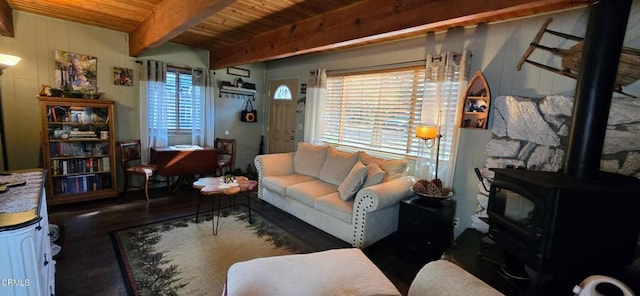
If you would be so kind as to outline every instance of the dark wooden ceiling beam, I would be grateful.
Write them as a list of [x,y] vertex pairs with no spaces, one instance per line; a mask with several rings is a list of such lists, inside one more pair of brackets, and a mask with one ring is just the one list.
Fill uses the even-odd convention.
[[417,36],[432,31],[442,31],[452,27],[474,25],[479,23],[503,20],[574,7],[587,5],[589,1],[563,0],[493,0],[489,1],[479,0],[437,0],[433,1],[417,0],[367,0],[261,34],[238,44],[222,48],[210,48],[210,68],[217,69],[237,65],[288,57],[296,55],[370,43],[371,41],[400,36],[405,37]]
[[12,13],[12,9],[8,4],[7,0],[0,0],[0,35],[7,37],[14,37],[14,30]]
[[134,56],[138,56],[146,50],[156,47],[170,40],[201,22],[208,17],[238,0],[164,0],[158,4],[150,15],[135,29],[129,33],[129,55]]

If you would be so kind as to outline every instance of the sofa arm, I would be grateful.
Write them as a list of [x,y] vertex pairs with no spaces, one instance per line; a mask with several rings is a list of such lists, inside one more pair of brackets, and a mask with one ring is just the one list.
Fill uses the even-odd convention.
[[259,155],[255,158],[254,162],[257,171],[260,176],[288,175],[294,173],[293,161],[294,151],[289,153],[283,153],[271,154]]
[[286,175],[294,173],[293,163],[294,151],[289,153],[282,153],[259,155],[255,157],[254,162],[258,175],[258,198],[263,199],[263,177],[267,176]]
[[411,284],[408,292],[408,296],[432,295],[436,296],[461,295],[496,296],[504,295],[463,269],[448,261],[442,260],[437,260],[429,263],[422,267]]
[[416,181],[415,177],[411,176],[405,176],[393,180],[372,186],[362,189],[357,193],[356,200],[357,205],[359,199],[367,198],[371,200],[367,204],[366,211],[372,211],[385,208],[396,204],[401,200],[410,196],[411,194],[410,188]]
[[415,183],[415,178],[411,176],[405,176],[397,179],[362,189],[358,193],[354,201],[353,212],[354,241],[352,243],[353,247],[363,248],[391,233],[397,230],[399,201],[410,196],[411,193],[409,188]]

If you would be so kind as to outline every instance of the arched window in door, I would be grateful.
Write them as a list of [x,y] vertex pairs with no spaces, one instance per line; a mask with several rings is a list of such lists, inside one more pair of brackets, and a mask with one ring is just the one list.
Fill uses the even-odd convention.
[[292,99],[291,90],[285,85],[279,85],[275,91],[274,95],[274,99],[279,100],[290,100]]

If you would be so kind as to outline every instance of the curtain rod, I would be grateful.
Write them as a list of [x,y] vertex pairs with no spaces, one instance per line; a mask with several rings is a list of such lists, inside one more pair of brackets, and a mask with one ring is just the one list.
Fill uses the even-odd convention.
[[[370,66],[351,68],[328,70],[325,72],[328,74],[341,74],[353,72],[360,72],[371,71],[384,70],[388,69],[406,67],[421,66],[426,65],[427,59],[420,59],[422,60],[417,60],[398,63],[389,64],[385,64]],[[433,57],[439,57],[436,59],[441,59],[443,54],[434,54]],[[471,57],[474,55],[470,54],[468,55]]]
[[326,71],[327,74],[340,74],[354,72],[375,71],[379,70],[383,70],[402,67],[409,67],[416,66],[425,65],[427,59],[421,59],[423,60],[418,60],[399,63],[389,64],[385,64],[370,66],[352,68],[348,68],[331,70]]
[[[174,68],[182,70],[187,70],[192,71],[190,70],[203,71],[197,68],[193,68],[181,66],[177,66],[169,64],[166,65],[169,67]],[[143,64],[144,61],[140,60],[136,60],[135,63],[139,64]]]

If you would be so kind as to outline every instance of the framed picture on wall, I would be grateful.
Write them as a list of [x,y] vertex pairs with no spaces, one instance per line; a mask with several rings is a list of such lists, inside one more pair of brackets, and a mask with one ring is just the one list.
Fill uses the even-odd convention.
[[128,68],[120,67],[113,67],[113,77],[114,85],[128,86],[132,86],[133,84],[133,70]]
[[68,91],[97,90],[97,58],[92,56],[70,52],[55,50],[55,74],[56,84],[60,89]]
[[234,67],[228,67],[227,70],[227,74],[244,77],[250,77],[250,71],[249,69],[245,69]]

